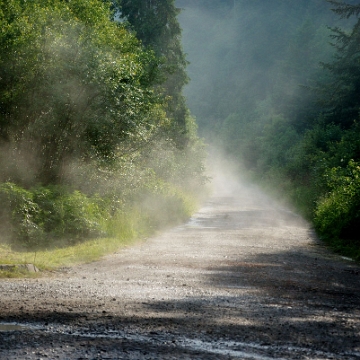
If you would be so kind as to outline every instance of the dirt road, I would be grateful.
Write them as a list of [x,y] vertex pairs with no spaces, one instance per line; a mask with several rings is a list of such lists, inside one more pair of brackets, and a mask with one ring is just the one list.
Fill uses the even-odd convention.
[[100,261],[34,280],[0,280],[0,322],[25,325],[20,331],[0,331],[0,359],[292,359],[360,359],[360,269],[353,262],[333,255],[317,243],[313,231],[299,217],[254,194],[245,193],[238,196],[214,197],[186,224],[121,251]]

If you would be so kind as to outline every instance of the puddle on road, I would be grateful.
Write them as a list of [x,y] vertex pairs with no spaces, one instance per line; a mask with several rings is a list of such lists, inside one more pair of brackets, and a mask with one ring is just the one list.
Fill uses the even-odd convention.
[[216,220],[210,218],[198,217],[191,217],[187,223],[176,228],[176,229],[181,230],[185,230],[192,229],[190,230],[198,229],[196,230],[211,229],[218,229],[218,227],[216,226],[208,226]]

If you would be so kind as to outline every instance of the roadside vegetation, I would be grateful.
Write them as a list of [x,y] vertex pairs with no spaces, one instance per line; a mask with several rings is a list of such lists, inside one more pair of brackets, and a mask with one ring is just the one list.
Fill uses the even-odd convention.
[[[147,236],[158,229],[183,221],[193,212],[200,197],[206,179],[204,175],[205,147],[197,135],[196,123],[186,106],[182,90],[188,80],[185,69],[187,64],[181,45],[181,30],[177,21],[178,10],[172,0],[149,3],[143,7],[141,2],[85,0],[64,1],[58,0],[45,0],[35,1],[10,0],[0,4],[1,46],[0,65],[0,263],[34,262],[40,269],[52,268],[74,263],[93,260],[133,240]],[[133,13],[141,14],[142,22],[136,22]]]
[[[193,65],[189,67],[189,73],[193,80],[187,90],[190,106],[197,118],[201,134],[226,151],[227,155],[241,163],[248,177],[257,182],[277,196],[289,202],[313,223],[319,236],[335,250],[360,261],[360,114],[360,7],[357,1],[320,1],[316,0],[263,2],[255,1],[179,0],[179,4],[186,8],[181,17],[181,23],[184,29],[184,46]],[[206,78],[203,71],[213,74]]]

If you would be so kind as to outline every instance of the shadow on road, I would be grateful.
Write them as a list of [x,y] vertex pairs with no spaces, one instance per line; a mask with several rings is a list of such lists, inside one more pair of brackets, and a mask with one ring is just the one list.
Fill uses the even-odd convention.
[[[237,203],[226,198],[215,201],[216,211],[211,210],[212,204],[185,226],[171,232],[173,244],[170,249],[164,245],[163,274],[175,260],[180,262],[179,268],[169,268],[175,272],[179,270],[194,268],[201,274],[200,280],[190,282],[185,286],[201,287],[200,292],[190,291],[181,298],[168,296],[162,300],[149,297],[142,301],[105,298],[101,305],[89,296],[82,301],[83,307],[79,307],[79,299],[73,307],[70,298],[67,304],[65,299],[54,303],[58,310],[39,306],[27,311],[12,307],[10,312],[1,312],[0,321],[40,324],[40,328],[24,332],[0,333],[0,354],[14,345],[16,351],[27,351],[40,346],[47,356],[54,346],[65,355],[59,358],[77,358],[116,359],[161,359],[166,358],[183,359],[247,359],[265,360],[274,358],[297,359],[360,359],[360,274],[359,267],[328,252],[313,241],[313,235],[307,225],[293,213],[277,208],[258,209],[250,204],[240,210]],[[159,251],[154,253],[145,251],[145,257],[139,261],[153,269],[159,260]],[[207,265],[202,264],[202,257],[193,257],[194,252],[205,250],[210,247]],[[83,357],[70,355],[74,349],[82,349]],[[199,230],[203,231],[201,239],[191,236]],[[188,247],[175,247],[182,242]],[[301,229],[301,236],[297,236],[297,229]],[[183,249],[188,249],[184,257]]]
[[299,251],[285,251],[268,254],[257,254],[248,259],[239,261],[229,261],[225,266],[208,268],[211,274],[207,279],[209,286],[232,291],[229,296],[205,299],[185,299],[181,301],[150,303],[146,307],[160,314],[168,313],[170,309],[175,309],[183,315],[177,319],[184,321],[182,332],[191,331],[194,325],[212,334],[226,334],[232,339],[242,341],[260,341],[264,344],[289,343],[299,346],[316,348],[323,351],[344,352],[359,352],[360,336],[360,274],[357,268],[334,259],[325,259],[320,248],[318,256],[314,253],[309,254],[299,248]]
[[[275,346],[299,347],[303,353],[308,350],[334,354],[343,354],[335,358],[358,358],[360,339],[359,335],[360,303],[360,276],[357,268],[337,260],[324,258],[321,248],[311,254],[301,249],[297,251],[280,251],[269,254],[258,254],[241,261],[229,261],[224,265],[208,268],[209,273],[204,280],[210,289],[223,290],[223,295],[185,298],[180,300],[147,301],[138,304],[134,303],[130,312],[115,307],[122,305],[108,304],[107,311],[90,313],[75,309],[70,312],[35,312],[28,316],[22,314],[22,321],[50,323],[68,327],[56,335],[65,344],[83,347],[91,346],[108,352],[115,351],[146,351],[143,355],[147,353],[171,354],[178,345],[181,338],[201,339],[213,344],[220,341],[232,341],[242,343],[256,343],[268,352]],[[221,359],[223,355],[193,350],[185,346],[181,353],[196,358]],[[54,335],[48,333],[40,340],[50,349],[54,340]],[[16,314],[10,315],[0,320],[15,321],[19,320]],[[6,344],[6,336],[0,346],[0,351]],[[16,344],[21,350],[23,341]],[[296,358],[305,358],[298,354]],[[140,336],[146,336],[146,341]]]

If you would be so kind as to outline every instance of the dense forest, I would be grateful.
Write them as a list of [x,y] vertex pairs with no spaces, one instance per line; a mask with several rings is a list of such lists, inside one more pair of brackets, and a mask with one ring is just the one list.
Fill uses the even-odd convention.
[[191,212],[204,181],[204,147],[196,134],[196,125],[187,108],[182,90],[188,79],[185,69],[187,64],[181,45],[181,31],[177,18],[179,11],[172,0],[143,1],[57,0],[10,0],[0,2],[0,204],[1,240],[26,249],[58,247],[94,237],[135,237],[187,217]]
[[88,0],[10,0],[0,3],[0,163],[1,241],[26,249],[58,247],[95,237],[132,238],[185,218],[191,213],[207,179],[204,174],[205,148],[196,131],[213,147],[223,150],[228,158],[234,159],[247,178],[282,196],[313,223],[320,237],[342,253],[360,259],[360,131],[359,119],[360,101],[360,5],[355,1],[293,0],[175,0]]
[[289,0],[255,1],[241,0],[177,0],[177,5],[184,9],[179,18],[183,30],[183,45],[190,61],[189,74],[191,81],[185,91],[190,109],[197,119],[200,133],[209,143],[225,150],[226,156],[233,158],[247,177],[287,199],[314,224],[319,236],[330,244],[336,250],[360,260],[360,126],[359,121],[360,95],[360,6],[357,1]]

